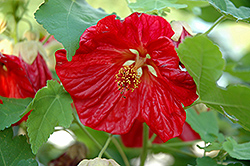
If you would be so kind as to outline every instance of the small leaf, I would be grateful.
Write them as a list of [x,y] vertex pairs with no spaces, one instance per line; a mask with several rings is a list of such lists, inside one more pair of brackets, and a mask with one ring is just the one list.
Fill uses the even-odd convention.
[[51,81],[47,81],[47,86],[39,90],[34,98],[33,103],[29,108],[33,109],[27,121],[28,133],[30,140],[31,145],[33,153],[37,153],[38,149],[41,145],[46,142],[50,135],[54,131],[54,127],[59,126],[57,125],[67,128],[69,127],[73,119],[71,106],[72,100],[70,96],[57,81],[53,81],[49,80]]
[[19,121],[22,117],[19,116],[21,116],[24,111],[25,113],[26,108],[28,105],[32,100],[32,98],[21,99],[5,98],[0,96],[0,100],[4,101],[3,102],[3,104],[0,104],[0,115],[1,119],[0,124],[0,130],[2,130],[11,126],[11,124],[13,124]]
[[228,137],[226,142],[223,143],[223,148],[228,152],[231,157],[241,160],[250,160],[250,150],[249,152],[250,146],[250,142],[241,144],[237,144],[237,143],[233,138],[229,137]]
[[240,85],[229,86],[227,89],[218,87],[216,83],[222,74],[224,66],[224,61],[218,47],[211,42],[208,38],[202,35],[200,35],[192,38],[188,38],[181,44],[180,44],[177,51],[179,55],[182,62],[185,66],[190,75],[193,77],[195,82],[197,86],[197,90],[200,97],[200,101],[205,104],[209,107],[213,108],[228,117],[234,122],[241,124],[245,129],[250,130],[250,111],[249,113],[250,104],[249,100],[250,88],[246,86]]
[[229,0],[219,0],[221,1],[215,0],[208,0],[212,6],[218,10],[224,15],[232,17],[238,20],[242,20],[249,19],[250,17],[250,8],[244,6],[238,7],[240,8],[235,7],[235,5]]
[[177,0],[170,0],[166,1],[160,0],[138,0],[134,3],[130,3],[129,6],[129,7],[135,11],[141,12],[145,12],[152,13],[152,12],[161,13],[164,11],[170,12],[169,11],[168,7],[173,7],[177,9],[182,8],[184,8],[188,6],[185,4],[176,4]]
[[217,162],[213,159],[209,157],[205,156],[207,157],[198,158],[196,159],[197,165],[195,166],[217,166]]
[[[206,142],[213,142],[217,139],[219,134],[219,130],[216,117],[212,111],[206,112],[202,112],[199,114],[197,114],[195,110],[191,109],[187,109],[189,110],[186,110],[187,115],[187,119],[186,120],[197,133],[202,137],[200,138]],[[212,122],[214,123],[211,123]]]
[[21,160],[25,160],[30,159],[36,157],[32,154],[30,146],[27,142],[27,140],[26,136],[18,136],[13,138],[13,133],[12,128],[9,128],[2,131],[0,131],[0,165],[3,166],[7,166],[14,165],[12,166],[18,165]]
[[29,160],[24,160],[18,161],[20,162],[16,165],[19,166],[38,166],[38,164],[36,160],[32,159],[27,159]]
[[222,143],[211,142],[213,143],[209,144],[207,147],[201,148],[203,149],[207,152],[209,152],[215,150],[221,150],[222,148]]
[[79,42],[81,34],[90,26],[96,23],[98,20],[107,15],[106,13],[98,9],[93,8],[84,0],[63,0],[65,1],[57,0],[52,0],[42,4],[35,14],[35,17],[38,23],[42,24],[46,30],[56,38],[60,42],[61,42],[67,51],[67,56],[68,60],[71,60],[73,55],[74,55],[76,50],[79,46]]

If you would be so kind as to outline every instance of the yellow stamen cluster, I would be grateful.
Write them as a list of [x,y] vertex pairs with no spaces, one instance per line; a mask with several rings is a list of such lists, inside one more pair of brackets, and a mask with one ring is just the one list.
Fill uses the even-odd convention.
[[[133,65],[129,66],[124,66],[119,70],[118,74],[115,75],[118,88],[121,92],[121,94],[123,94],[128,91],[131,90],[133,92],[135,88],[138,88],[138,84],[140,83],[140,77],[137,72],[138,71],[134,69]],[[124,95],[122,96],[125,98],[127,98]]]

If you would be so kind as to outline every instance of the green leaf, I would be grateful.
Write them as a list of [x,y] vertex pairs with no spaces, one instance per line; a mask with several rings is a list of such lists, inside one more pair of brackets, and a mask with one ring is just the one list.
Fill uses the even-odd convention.
[[3,102],[3,104],[0,104],[0,115],[1,119],[0,124],[0,130],[2,130],[11,126],[11,124],[13,124],[19,121],[21,118],[22,113],[25,112],[26,108],[30,102],[31,102],[32,98],[21,99],[5,98],[0,96],[0,100],[4,101]]
[[3,166],[7,166],[14,165],[12,166],[18,165],[19,162],[24,159],[25,160],[36,157],[32,154],[30,146],[27,142],[27,140],[26,136],[18,136],[13,138],[13,133],[12,128],[9,128],[2,131],[0,131],[0,165]]
[[182,62],[185,66],[190,75],[193,77],[195,82],[197,86],[197,90],[200,97],[200,101],[208,106],[213,108],[220,112],[226,116],[233,121],[238,123],[242,125],[245,129],[250,130],[250,114],[249,110],[250,106],[249,98],[250,90],[248,87],[241,85],[236,85],[227,87],[229,88],[223,89],[217,86],[216,82],[222,74],[224,65],[224,61],[218,47],[211,42],[207,37],[202,35],[191,38],[188,38],[180,45],[177,51],[179,55]]
[[20,162],[16,165],[19,166],[38,166],[38,164],[36,160],[32,159],[27,159],[29,160],[24,160],[18,161]]
[[209,152],[215,150],[221,150],[222,148],[222,143],[212,142],[212,143],[207,146],[208,147],[202,148],[207,152]]
[[217,162],[213,159],[209,157],[205,156],[207,157],[198,158],[196,159],[197,165],[195,166],[217,166]]
[[157,12],[155,13],[159,14],[165,11],[169,12],[169,7],[173,7],[177,9],[182,8],[184,8],[188,6],[185,4],[176,4],[177,0],[170,0],[166,1],[162,0],[138,0],[134,3],[130,3],[129,6],[133,11],[144,12],[150,13]]
[[37,153],[39,147],[45,143],[49,137],[52,132],[54,131],[54,127],[59,126],[57,125],[67,128],[69,127],[73,119],[71,106],[72,100],[70,96],[58,82],[50,80],[51,81],[47,81],[47,86],[39,90],[36,95],[31,106],[29,107],[33,109],[27,121],[28,133],[30,140],[31,145],[33,153]]
[[235,5],[229,0],[219,0],[221,1],[215,0],[208,0],[212,6],[218,10],[224,15],[231,17],[235,18],[233,19],[242,20],[249,19],[250,17],[250,8],[244,6],[238,7],[240,8],[235,7]]
[[231,157],[241,160],[250,160],[250,142],[241,144],[237,144],[237,143],[233,138],[229,137],[228,137],[226,142],[223,143],[223,148],[228,152]]
[[[206,142],[214,142],[217,138],[219,134],[219,128],[218,126],[216,117],[212,111],[206,112],[201,112],[200,114],[196,114],[198,113],[193,109],[191,108],[187,110],[186,111],[187,115],[187,119],[186,120],[191,126],[191,127],[202,137],[200,138]],[[212,122],[214,123],[211,123]]]
[[45,29],[51,34],[60,42],[61,42],[67,51],[67,56],[68,60],[71,60],[76,51],[79,47],[79,43],[80,37],[85,30],[86,29],[97,22],[101,18],[107,15],[106,13],[98,9],[92,8],[88,3],[83,0],[51,0],[46,3],[42,4],[35,14],[35,17],[38,23],[42,24]]

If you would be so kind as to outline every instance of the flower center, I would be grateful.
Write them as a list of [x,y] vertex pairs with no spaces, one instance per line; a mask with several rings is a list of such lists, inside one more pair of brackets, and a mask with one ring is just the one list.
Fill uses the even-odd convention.
[[125,92],[126,92],[130,90],[133,92],[135,88],[138,88],[138,84],[140,83],[140,76],[137,71],[137,70],[134,65],[129,65],[131,66],[124,66],[119,70],[118,74],[115,75],[116,79],[115,81],[117,82],[118,90],[120,90],[123,95],[124,98],[127,98],[124,96]]

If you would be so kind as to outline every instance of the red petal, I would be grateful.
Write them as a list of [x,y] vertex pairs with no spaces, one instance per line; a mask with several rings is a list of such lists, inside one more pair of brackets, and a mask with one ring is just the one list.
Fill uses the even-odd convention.
[[33,88],[26,74],[25,68],[21,65],[21,62],[19,58],[15,56],[11,56],[3,54],[0,53],[0,63],[1,63],[6,66],[7,71],[6,71],[1,64],[0,69],[0,86],[1,88],[0,95],[4,97],[15,98],[17,98],[34,97],[35,93]]
[[175,68],[175,69],[179,67],[179,61],[180,61],[175,50],[175,48],[172,42],[169,38],[163,36],[152,42],[146,47],[148,52],[151,57],[152,60],[156,66],[153,66],[159,68],[160,71],[161,69],[162,68]]
[[115,15],[108,16],[102,19],[98,22],[96,26],[93,26],[87,29],[83,34],[80,40],[80,46],[79,50],[82,50],[82,47],[85,50],[90,51],[90,49],[95,49],[95,47],[101,43],[110,44],[116,48],[137,49],[143,52],[143,48],[151,42],[156,40],[161,36],[165,36],[170,38],[174,33],[170,25],[164,18],[157,16],[150,15],[142,13],[142,14],[138,13],[134,13],[127,17],[126,17],[124,21],[117,20]]
[[52,75],[48,68],[46,63],[40,54],[38,52],[38,54],[34,62],[30,65],[23,61],[23,60],[21,61],[23,66],[24,66],[27,73],[27,75],[35,91],[36,92],[43,87],[46,86],[47,80],[48,80],[52,79]]
[[[61,50],[56,52],[57,64],[56,69],[57,73],[65,88],[71,95],[78,113],[80,119],[83,124],[94,129],[103,130],[115,134],[122,134],[128,132],[139,113],[138,108],[138,97],[136,91],[127,94],[127,98],[125,100],[118,90],[115,80],[115,74],[117,74],[122,65],[121,63],[112,63],[115,56],[121,56],[121,54],[108,49],[104,50],[97,50],[90,55],[78,54],[74,56],[71,62],[68,62],[66,58],[66,50]],[[106,53],[110,51],[110,55]]]
[[128,43],[132,43],[138,47],[141,46],[146,46],[146,45],[162,36],[167,36],[165,37],[171,38],[174,33],[172,29],[170,24],[163,18],[158,16],[150,15],[142,13],[133,13],[133,14],[126,18],[125,19],[123,23],[123,28],[121,32],[124,36]]
[[187,71],[182,71],[179,69],[172,69],[164,68],[160,71],[163,77],[164,75],[165,79],[164,79],[171,89],[171,90],[176,96],[183,104],[185,107],[191,105],[198,97],[198,95],[196,93],[196,85],[192,78]]
[[183,131],[181,135],[178,137],[183,141],[192,141],[200,139],[200,135],[193,130],[189,124],[185,122],[183,127]]
[[163,75],[163,78],[176,96],[184,105],[185,106],[187,106],[193,103],[198,97],[196,93],[196,85],[192,78],[187,71],[182,71],[179,67],[179,63],[180,61],[175,50],[175,48],[170,39],[165,37],[162,37],[157,40],[151,43],[147,48],[148,51],[151,57],[153,63],[151,63],[155,68],[157,71],[158,77],[162,77]]
[[155,133],[165,142],[170,139],[180,135],[182,131],[182,127],[185,121],[186,114],[182,107],[181,103],[172,92],[168,84],[164,83],[166,82],[160,78],[154,76],[148,71],[147,67],[143,67],[143,75],[141,78],[142,83],[139,87],[140,92],[140,103],[141,115],[152,131]]
[[[120,135],[123,143],[126,147],[142,147],[143,133],[143,123],[137,120],[135,120],[135,122],[132,127],[130,131],[128,133]],[[157,136],[153,142],[154,143],[163,143],[163,141]],[[149,138],[151,138],[154,133],[150,130],[149,133]]]

